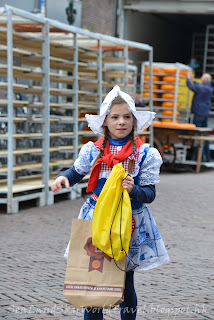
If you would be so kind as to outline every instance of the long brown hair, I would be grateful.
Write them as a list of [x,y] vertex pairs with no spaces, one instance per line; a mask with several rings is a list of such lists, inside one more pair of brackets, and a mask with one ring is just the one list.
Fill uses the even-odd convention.
[[[105,147],[110,136],[109,130],[107,126],[105,126],[104,129],[104,140],[103,138],[102,148],[97,156],[94,161],[93,167],[98,159],[102,156],[102,151]],[[132,130],[130,134],[130,138],[132,145],[133,149],[133,153],[134,152],[136,145],[135,139],[134,128],[136,123],[136,119],[133,115],[134,121],[134,125]],[[112,101],[111,106],[118,104],[127,104],[127,102],[119,96],[118,96]],[[134,165],[134,159],[128,161],[128,173],[131,174],[133,173]]]

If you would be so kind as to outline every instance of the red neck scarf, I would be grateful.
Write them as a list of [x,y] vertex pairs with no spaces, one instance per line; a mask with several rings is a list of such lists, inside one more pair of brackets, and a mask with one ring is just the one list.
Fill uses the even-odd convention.
[[[97,186],[100,171],[102,162],[106,163],[109,167],[112,167],[125,159],[133,153],[133,148],[131,142],[131,140],[127,140],[129,141],[122,147],[121,151],[118,152],[118,154],[114,155],[109,152],[109,140],[107,143],[103,151],[104,156],[98,159],[91,172],[86,192],[90,192],[96,188]],[[100,138],[95,144],[95,146],[99,146],[101,149],[104,137]],[[135,138],[136,146],[137,149],[142,143],[142,142],[139,138]]]

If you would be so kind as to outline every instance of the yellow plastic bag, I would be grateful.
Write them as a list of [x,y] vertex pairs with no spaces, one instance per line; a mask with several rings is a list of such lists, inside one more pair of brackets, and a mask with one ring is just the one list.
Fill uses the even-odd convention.
[[121,162],[113,167],[112,171],[103,188],[98,198],[95,208],[92,223],[92,241],[95,246],[117,261],[122,259],[128,252],[132,229],[132,214],[130,198],[128,192],[122,186],[122,180],[127,176]]

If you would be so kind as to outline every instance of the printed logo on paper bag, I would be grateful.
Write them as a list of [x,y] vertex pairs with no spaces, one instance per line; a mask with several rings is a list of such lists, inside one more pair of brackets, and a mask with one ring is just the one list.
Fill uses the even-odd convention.
[[108,261],[111,261],[113,259],[104,253],[102,251],[92,244],[92,237],[89,237],[84,247],[85,251],[86,249],[87,254],[90,258],[89,265],[89,272],[95,270],[102,272],[103,270],[103,263],[105,257]]

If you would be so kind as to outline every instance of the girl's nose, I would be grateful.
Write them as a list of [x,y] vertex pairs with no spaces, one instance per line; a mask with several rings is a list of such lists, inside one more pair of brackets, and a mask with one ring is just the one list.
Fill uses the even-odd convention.
[[125,122],[124,118],[122,117],[120,117],[119,120],[119,124],[124,124]]

